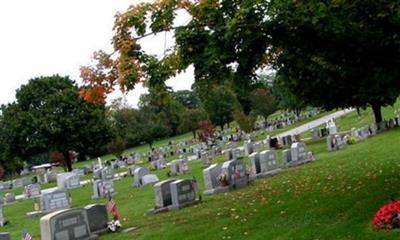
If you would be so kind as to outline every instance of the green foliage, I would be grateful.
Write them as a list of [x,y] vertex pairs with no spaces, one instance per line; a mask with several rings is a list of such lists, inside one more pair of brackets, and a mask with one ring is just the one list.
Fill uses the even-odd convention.
[[223,128],[225,124],[229,124],[233,119],[233,114],[238,108],[237,100],[234,93],[226,86],[217,86],[209,92],[206,98],[203,102],[204,108],[213,124],[214,124]]
[[186,109],[183,113],[181,119],[181,121],[179,127],[179,132],[183,133],[186,132],[192,132],[194,138],[196,138],[196,131],[198,128],[199,122],[200,122],[207,119],[207,115],[203,109],[197,108],[199,109]]
[[369,104],[373,107],[377,123],[381,120],[380,107],[394,103],[400,92],[400,72],[399,68],[400,60],[398,52],[400,48],[400,36],[397,31],[400,27],[399,14],[400,3],[396,1],[386,1],[382,0],[372,1],[357,0],[350,3],[345,1],[286,1],[274,1],[268,13],[271,18],[267,25],[270,33],[272,46],[271,52],[276,54],[274,64],[285,85],[294,93],[309,104],[316,106],[322,106],[328,109],[340,107],[362,107]]
[[[28,84],[23,86],[17,90],[16,97],[17,101],[6,106],[2,106],[2,130],[1,128],[2,142],[4,145],[3,158],[7,159],[18,158],[26,160],[30,162],[34,161],[33,156],[54,151],[60,152],[67,156],[69,151],[73,150],[79,152],[82,157],[86,155],[96,155],[102,153],[103,147],[110,138],[109,124],[105,116],[105,107],[101,105],[97,105],[85,102],[79,96],[78,88],[75,83],[68,78],[55,75],[50,77],[43,77],[31,79]],[[71,162],[67,160],[67,166],[71,171]]]
[[199,99],[194,91],[186,90],[180,90],[182,91],[178,91],[171,93],[173,94],[173,98],[185,107],[191,109],[199,108],[200,106],[200,99]]
[[273,84],[272,91],[273,95],[275,96],[278,101],[281,108],[291,111],[299,112],[307,107],[306,103],[297,95],[294,94],[285,84],[284,77],[286,76],[276,76],[276,77]]
[[242,130],[247,133],[249,133],[254,130],[254,126],[257,119],[257,115],[252,115],[254,114],[247,115],[242,112],[238,111],[237,110],[234,114],[234,118],[235,120],[239,125],[241,130]]
[[277,102],[270,92],[269,89],[265,88],[258,88],[252,92],[250,99],[251,99],[251,103],[254,115],[258,115],[264,117],[265,120],[272,114],[278,110]]
[[117,137],[111,141],[107,146],[108,151],[113,154],[117,157],[121,156],[123,152],[127,147],[127,140],[123,139],[119,137]]

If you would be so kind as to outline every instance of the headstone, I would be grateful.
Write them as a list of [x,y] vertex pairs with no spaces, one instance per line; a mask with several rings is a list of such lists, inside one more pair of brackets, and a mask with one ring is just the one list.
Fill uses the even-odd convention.
[[245,155],[248,156],[252,153],[254,152],[254,146],[252,141],[250,140],[246,140],[244,144],[244,147]]
[[257,174],[261,173],[260,158],[260,154],[257,152],[255,152],[251,154],[250,153],[249,157],[252,169],[252,174],[255,176],[257,176]]
[[67,191],[64,189],[51,189],[49,190],[42,190],[42,193],[40,199],[40,211],[44,213],[52,212],[58,210],[70,208],[69,196],[68,195]]
[[27,198],[32,198],[40,196],[41,192],[40,185],[38,184],[31,184],[29,185],[24,187],[24,197]]
[[203,170],[203,176],[205,183],[205,194],[210,194],[214,192],[214,188],[215,190],[219,185],[220,187],[220,183],[218,178],[221,173],[222,168],[222,165],[214,164]]
[[300,142],[295,142],[297,143],[293,143],[291,147],[291,151],[292,161],[295,162],[301,162],[306,160],[306,148],[304,143]]
[[102,180],[98,179],[93,182],[93,194],[92,199],[105,198],[111,195],[111,196],[115,194],[114,182],[111,180]]
[[73,173],[80,177],[81,177],[85,176],[86,172],[85,174],[85,169],[83,168],[78,168],[80,169],[75,169],[71,172]]
[[313,140],[317,140],[319,137],[319,131],[316,129],[312,129],[311,132],[311,139]]
[[114,178],[113,170],[110,168],[105,166],[94,170],[94,179],[99,179],[104,181],[111,180]]
[[57,184],[58,188],[63,189],[72,189],[80,187],[80,180],[79,176],[74,173],[70,172],[68,173],[61,173],[57,175]]
[[225,150],[221,153],[226,157],[224,158],[228,161],[233,159],[233,150],[230,148]]
[[142,186],[144,186],[152,184],[154,185],[155,183],[159,182],[159,177],[158,179],[157,175],[153,174],[148,174],[142,177]]
[[290,166],[292,162],[291,150],[290,149],[286,149],[282,151],[282,154],[285,167],[286,166]]
[[83,240],[94,239],[91,233],[86,209],[76,208],[78,209],[72,209],[57,211],[44,216],[40,219],[41,239],[44,240]]
[[138,187],[142,186],[142,177],[150,173],[150,172],[147,168],[141,167],[139,167],[134,170],[134,178],[133,187]]
[[169,179],[157,183],[154,185],[155,199],[155,208],[164,208],[169,206],[172,205],[171,188],[170,184],[175,181],[177,180],[175,179]]
[[11,240],[10,234],[7,232],[2,232],[4,233],[0,233],[0,240]]
[[171,183],[170,185],[171,189],[172,207],[173,208],[181,208],[196,203],[197,182],[195,180],[191,179],[180,179],[182,180],[177,180]]
[[3,227],[5,224],[5,220],[3,214],[3,206],[1,206],[0,209],[0,227]]
[[87,205],[85,208],[87,212],[88,219],[90,230],[92,233],[96,234],[106,232],[108,229],[108,215],[107,208],[105,205],[101,204],[90,204],[92,205]]
[[188,165],[187,160],[183,159],[178,159],[171,162],[171,167],[170,171],[172,176],[181,175],[183,175],[187,173],[189,169],[188,170]]
[[128,175],[133,177],[134,175],[134,171],[137,170],[135,169],[139,167],[135,166],[130,166],[128,169]]
[[248,178],[245,171],[246,170],[245,165],[242,160],[237,159],[235,160],[227,161],[223,163],[221,169],[221,173],[223,173],[227,175],[227,179],[230,187],[235,188],[237,188],[245,186],[248,184]]
[[8,192],[10,193],[6,193],[5,196],[5,202],[8,204],[15,202],[16,200],[15,194],[12,192]]
[[267,150],[260,153],[260,155],[259,160],[260,158],[260,176],[271,176],[276,174],[280,172],[281,170],[278,165],[277,157],[276,155],[276,151],[274,150]]
[[23,184],[22,179],[16,179],[12,181],[13,186],[14,190],[16,188],[23,187]]

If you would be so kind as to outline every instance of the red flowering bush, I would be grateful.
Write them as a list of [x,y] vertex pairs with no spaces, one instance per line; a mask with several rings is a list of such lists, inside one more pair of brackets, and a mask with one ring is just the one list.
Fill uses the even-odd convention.
[[392,202],[381,207],[374,217],[372,223],[375,229],[379,230],[380,229],[384,229],[388,230],[398,228],[400,227],[400,201],[397,200]]

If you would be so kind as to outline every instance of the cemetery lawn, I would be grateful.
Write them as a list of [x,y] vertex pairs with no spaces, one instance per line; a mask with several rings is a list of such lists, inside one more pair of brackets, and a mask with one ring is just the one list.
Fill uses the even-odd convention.
[[[389,232],[372,230],[370,222],[375,212],[392,198],[399,197],[400,174],[400,129],[395,129],[376,136],[336,152],[326,152],[325,139],[308,143],[308,147],[316,154],[317,161],[295,168],[286,169],[274,177],[256,180],[251,186],[228,193],[210,196],[204,196],[201,204],[177,211],[147,216],[145,211],[154,206],[154,194],[151,186],[135,189],[131,187],[132,178],[127,178],[116,182],[116,197],[124,228],[135,226],[139,228],[129,233],[118,233],[101,236],[100,239],[248,239],[376,239],[398,239],[400,231]],[[28,219],[25,214],[33,209],[33,200],[29,200],[4,207],[4,216],[11,222],[0,231],[11,232],[13,240],[20,238],[22,229],[26,229],[33,235],[33,239],[40,239],[39,218]],[[82,207],[93,202],[104,202],[104,200],[95,201],[91,200],[92,190],[90,185],[71,191],[73,207]],[[190,165],[191,173],[181,177],[191,178],[195,176],[198,181],[200,189],[204,188],[200,161],[192,161]],[[166,169],[154,172],[162,179],[166,179]],[[217,161],[222,162],[224,157],[219,157]],[[282,157],[279,152],[278,157]]]

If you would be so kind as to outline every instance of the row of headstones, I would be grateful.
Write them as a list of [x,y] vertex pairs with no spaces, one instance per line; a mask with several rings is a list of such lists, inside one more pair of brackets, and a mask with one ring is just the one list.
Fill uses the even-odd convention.
[[[256,152],[250,154],[251,169],[252,169],[251,173],[247,175],[245,164],[242,159],[236,157],[239,153],[238,149],[235,151],[231,151],[227,152],[234,155],[227,156],[229,160],[221,164],[214,164],[203,170],[203,175],[206,189],[204,194],[210,194],[227,191],[230,189],[247,185],[249,177],[261,177],[276,175],[281,169],[278,163],[275,150],[267,150],[260,152],[262,153]],[[284,163],[283,167],[288,167],[300,165],[314,160],[314,157],[311,152],[307,152],[305,144],[301,142],[292,143],[291,149],[287,149],[282,152]]]
[[332,126],[329,128],[326,127],[317,129],[315,128],[310,131],[311,139],[314,140],[315,140],[326,137],[330,135],[335,135],[337,132],[337,128],[336,126]]

